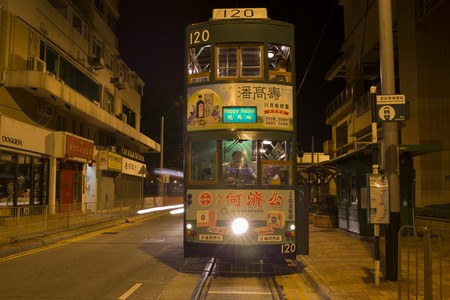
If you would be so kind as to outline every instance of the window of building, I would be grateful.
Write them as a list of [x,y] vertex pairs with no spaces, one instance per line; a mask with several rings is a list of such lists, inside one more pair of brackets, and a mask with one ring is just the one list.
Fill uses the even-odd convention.
[[84,127],[83,123],[80,122],[79,127],[79,136],[83,137],[84,135]]
[[83,33],[83,27],[82,23],[83,23],[80,17],[74,12],[73,11],[72,20],[72,27],[81,34]]
[[117,30],[117,19],[110,13],[109,12],[107,19],[107,23],[109,28],[114,32],[118,31]]
[[77,134],[76,120],[72,120],[72,131],[71,132],[75,134]]
[[43,41],[40,42],[40,59],[45,61],[47,71],[55,75],[55,77],[59,78],[64,81],[64,83],[84,96],[89,99],[98,101],[100,90],[100,85],[95,82],[77,68],[66,59],[58,54],[59,53]]
[[42,41],[40,43],[40,54],[39,58],[44,61],[45,61],[46,65],[46,71],[51,73],[57,77],[59,76],[58,72],[59,64],[58,66],[59,58],[57,51],[55,50],[47,44]]
[[355,174],[352,174],[350,177],[350,203],[352,206],[356,206],[358,202],[358,193],[357,178]]
[[337,181],[338,187],[339,197],[338,201],[339,207],[345,208],[346,206],[347,199],[346,195],[345,180],[342,174],[341,174],[337,177]]
[[102,57],[102,45],[103,43],[101,39],[96,36],[94,36],[93,39],[92,49],[92,53],[94,57]]
[[126,118],[122,120],[131,126],[134,127],[136,127],[136,113],[131,109],[125,105],[122,105],[122,115],[126,116],[124,117]]
[[106,68],[112,71],[113,69],[113,56],[112,52],[108,49],[105,49],[105,64]]
[[67,131],[67,119],[61,116],[58,116],[57,118],[56,131]]
[[115,114],[115,102],[113,94],[112,94],[107,90],[105,90],[104,98],[104,102],[102,106],[107,112],[111,114]]
[[217,46],[216,51],[217,79],[232,79],[236,78],[257,79],[261,79],[263,75],[262,57],[263,49],[262,45],[254,46],[251,45],[247,46]]
[[67,19],[67,3],[64,1],[66,0],[48,0],[48,1],[58,12],[59,13],[66,19]]
[[95,82],[78,69],[67,60],[61,56],[60,61],[59,77],[69,86],[90,100],[94,100],[98,101],[100,93],[100,85]]
[[87,41],[88,37],[88,28],[87,24],[83,19],[79,13],[73,10],[71,10],[71,14],[72,22],[71,20],[72,26],[77,32],[79,32]]
[[104,5],[104,0],[95,0],[94,4],[96,9],[100,15],[103,15]]

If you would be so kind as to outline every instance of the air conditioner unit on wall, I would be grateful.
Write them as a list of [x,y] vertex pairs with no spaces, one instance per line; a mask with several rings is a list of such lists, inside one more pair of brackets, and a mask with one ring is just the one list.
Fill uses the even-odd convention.
[[39,116],[50,117],[53,115],[53,111],[52,107],[48,106],[49,105],[41,104],[43,105],[39,105],[37,109],[37,113]]
[[103,69],[105,65],[104,60],[102,57],[91,57],[90,59],[90,63],[93,68],[97,70],[98,69]]
[[118,77],[111,77],[111,79],[110,81],[117,89],[121,90],[126,88],[125,80],[121,77],[117,76]]
[[29,58],[28,66],[28,70],[35,71],[39,71],[45,73],[46,73],[46,65],[45,61],[42,60],[37,57],[34,56]]

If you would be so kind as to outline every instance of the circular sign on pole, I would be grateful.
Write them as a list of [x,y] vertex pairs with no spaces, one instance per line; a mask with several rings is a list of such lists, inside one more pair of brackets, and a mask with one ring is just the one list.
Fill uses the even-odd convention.
[[394,119],[395,115],[395,109],[391,106],[387,105],[383,105],[379,110],[379,118],[384,121],[390,121]]

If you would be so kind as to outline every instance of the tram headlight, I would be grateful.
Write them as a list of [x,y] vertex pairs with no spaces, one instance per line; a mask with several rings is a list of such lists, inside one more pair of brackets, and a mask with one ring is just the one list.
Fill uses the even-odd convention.
[[289,227],[289,230],[285,232],[285,236],[288,237],[293,237],[291,238],[295,237],[295,224],[291,224]]
[[194,229],[193,231],[193,225],[191,223],[187,223],[186,226],[186,236],[194,237],[198,234],[197,233]]
[[248,222],[246,219],[242,218],[236,218],[232,223],[232,232],[235,234],[240,234],[245,233],[248,229]]

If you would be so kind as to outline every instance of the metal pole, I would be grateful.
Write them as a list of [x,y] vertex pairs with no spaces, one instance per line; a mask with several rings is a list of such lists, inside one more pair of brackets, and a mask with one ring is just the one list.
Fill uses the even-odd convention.
[[[400,228],[400,201],[398,167],[399,162],[398,155],[398,125],[396,121],[386,121],[382,122],[384,147],[385,173],[389,174],[389,185],[390,205],[389,224],[386,225],[386,280],[397,281],[398,256],[398,232]],[[382,90],[381,94],[389,95],[395,94],[395,77],[394,68],[392,15],[391,0],[378,0],[379,18],[380,59],[380,73]]]
[[[373,174],[378,174],[379,165],[378,160],[378,139],[377,135],[378,127],[377,129],[376,92],[376,86],[371,86],[370,91],[370,96],[372,108],[371,112],[372,124],[371,122],[372,130],[372,166]],[[375,272],[374,285],[379,288],[380,282],[380,257],[379,234],[379,224],[374,224],[374,274]]]
[[[433,299],[432,272],[432,253],[431,240],[430,229],[427,227],[425,227],[423,241],[424,239],[424,295],[424,299],[427,300],[431,300]],[[441,296],[442,298],[442,293]]]
[[163,166],[164,146],[164,116],[162,116],[161,120],[160,145],[160,173],[161,171],[159,178],[159,196],[164,196],[164,185],[165,177],[163,173]]
[[141,202],[140,200],[141,207],[139,208],[143,209],[144,207],[144,174],[142,174],[141,177]]

